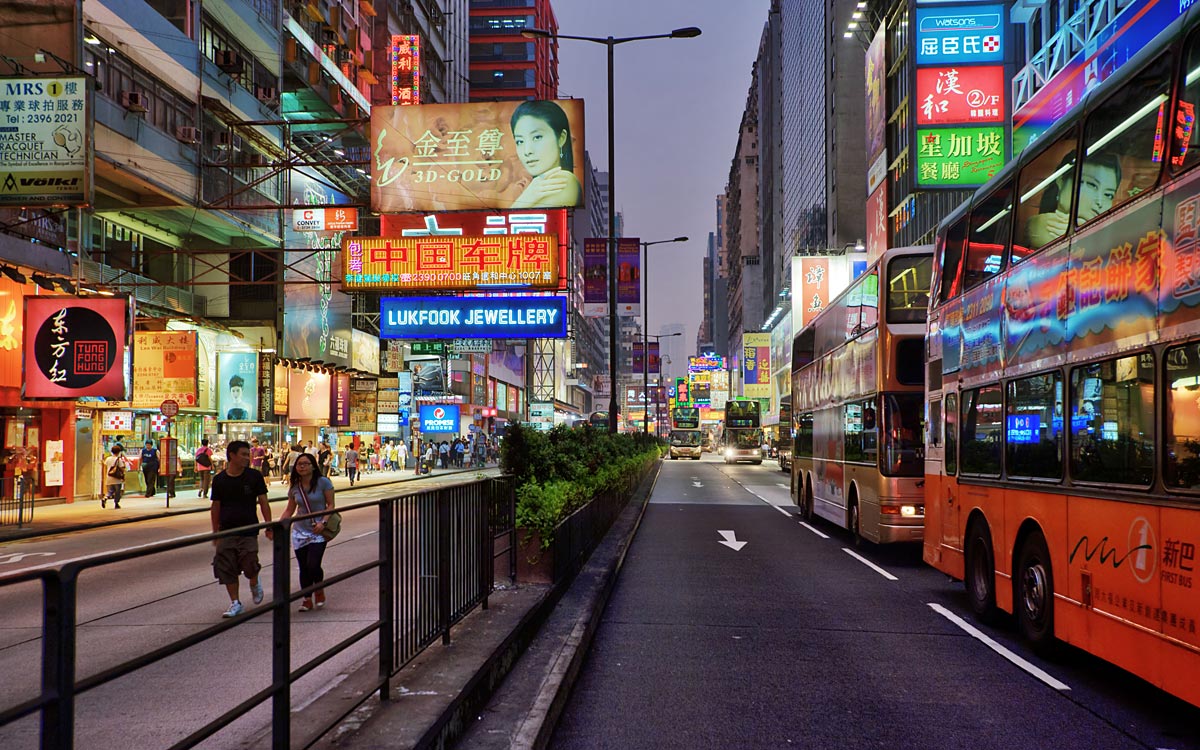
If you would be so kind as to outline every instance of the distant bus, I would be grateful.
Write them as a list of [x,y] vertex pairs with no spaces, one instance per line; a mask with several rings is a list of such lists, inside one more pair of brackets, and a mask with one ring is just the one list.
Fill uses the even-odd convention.
[[1193,127],[1200,96],[1200,6],[1194,6],[1086,97],[941,223],[937,233],[934,290],[928,324],[925,561],[966,584],[969,605],[982,620],[1010,611],[1025,639],[1040,651],[1060,639],[1109,661],[1196,705],[1200,705],[1200,557],[1200,216],[1200,128]]
[[931,279],[933,247],[889,249],[794,338],[792,358],[792,410],[795,434],[792,461],[792,496],[806,519],[818,516],[853,532],[856,538],[878,543],[921,541],[924,509],[922,435],[924,403],[924,336]]
[[726,463],[745,461],[761,464],[763,459],[762,445],[763,441],[763,433],[760,420],[760,403],[756,400],[731,400],[725,404],[725,419],[720,443],[723,456]]
[[777,458],[782,472],[790,473],[791,469],[794,434],[791,403],[791,397],[789,393],[781,399],[779,417],[779,436],[775,446]]
[[698,407],[678,407],[672,410],[672,430],[670,438],[670,455],[671,459],[689,458],[700,460],[702,451],[703,434],[699,427],[700,423],[700,411]]
[[610,412],[606,411],[595,411],[590,414],[589,421],[590,425],[595,428],[607,430],[609,426],[609,418]]

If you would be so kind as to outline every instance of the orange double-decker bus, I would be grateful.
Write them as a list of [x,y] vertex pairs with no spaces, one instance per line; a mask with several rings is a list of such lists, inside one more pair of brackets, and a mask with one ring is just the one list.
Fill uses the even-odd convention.
[[929,564],[965,582],[971,607],[985,621],[1001,610],[1014,613],[1021,633],[1038,648],[1062,640],[1100,656],[1195,704],[1200,704],[1200,384],[1200,134],[1194,123],[1200,96],[1200,15],[1194,7],[983,187],[939,226],[927,337],[927,405],[924,558]]

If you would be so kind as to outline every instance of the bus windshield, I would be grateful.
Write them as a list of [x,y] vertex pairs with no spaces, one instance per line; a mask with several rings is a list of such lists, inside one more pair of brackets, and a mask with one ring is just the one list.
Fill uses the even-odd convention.
[[762,443],[762,432],[759,428],[749,430],[729,430],[729,444],[733,447],[739,449],[748,449],[761,447]]
[[701,445],[702,435],[700,431],[689,431],[677,430],[672,432],[671,437],[671,445],[679,447],[697,447]]
[[922,476],[924,471],[923,440],[923,417],[924,399],[923,394],[909,393],[887,394],[883,397],[883,440],[881,469],[883,473],[894,476]]

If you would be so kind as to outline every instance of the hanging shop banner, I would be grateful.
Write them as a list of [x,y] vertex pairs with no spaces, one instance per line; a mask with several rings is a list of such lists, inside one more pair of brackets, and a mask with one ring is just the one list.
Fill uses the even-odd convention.
[[566,338],[566,297],[533,297],[513,296],[496,298],[410,297],[385,297],[380,300],[380,338],[421,339],[468,338]]
[[460,338],[453,340],[452,347],[453,351],[458,355],[477,353],[487,354],[491,352],[493,347],[493,342],[489,339],[468,339]]
[[380,371],[380,342],[377,336],[353,328],[352,333],[352,368],[358,371],[378,375]]
[[397,372],[397,376],[394,380],[395,399],[398,411],[410,410],[414,403],[414,380],[413,373],[409,371]]
[[661,359],[659,349],[660,344],[657,341],[649,343],[649,362],[644,364],[643,345],[639,340],[632,343],[632,370],[635,375],[643,372],[648,363],[647,375],[656,375],[660,373],[660,369]]
[[259,355],[255,352],[218,352],[217,358],[218,372],[218,418],[222,421],[255,421],[258,417],[258,361]]
[[419,410],[420,420],[420,432],[425,433],[458,433],[460,429],[460,409],[458,405],[439,404],[435,405],[421,405]]
[[449,211],[473,209],[532,209],[580,207],[584,202],[584,109],[582,100],[509,101],[423,105],[419,107],[377,106],[371,110],[372,153],[371,168],[371,205],[374,212]]
[[272,422],[274,414],[275,371],[274,362],[274,356],[270,353],[263,353],[259,352],[258,409],[258,422]]
[[183,408],[194,408],[197,404],[197,365],[198,337],[196,331],[166,331],[162,332],[138,332],[134,334],[133,378],[133,407],[140,409],[157,409],[164,400],[174,400]]
[[1003,65],[972,67],[934,67],[918,68],[916,72],[917,88],[917,124],[922,125],[994,123],[1004,122],[1006,115],[1006,83]]
[[617,239],[617,307],[618,315],[636,317],[641,315],[640,295],[641,291],[640,242],[638,238],[622,238]]
[[770,361],[771,337],[769,333],[757,333],[746,332],[743,337],[743,396],[750,398],[769,398],[771,394],[771,370]]
[[24,332],[23,337],[24,371],[22,398],[69,399],[96,397],[123,400],[130,398],[128,370],[129,340],[129,314],[127,301],[123,298],[96,299],[61,296],[25,296],[24,301]]
[[800,259],[799,279],[800,277],[799,295],[793,303],[800,313],[799,323],[801,327],[808,325],[828,305],[830,298],[829,259],[821,257],[806,257]]
[[885,143],[886,107],[885,97],[886,77],[887,72],[885,60],[885,25],[881,23],[867,50],[865,62],[866,100],[866,149],[867,163],[871,162],[883,151]]
[[521,234],[556,235],[561,246],[572,242],[569,232],[567,208],[543,210],[497,211],[472,211],[449,213],[419,213],[385,214],[380,217],[380,234],[385,237],[482,236]]
[[604,238],[585,238],[584,242],[583,261],[584,297],[583,314],[588,317],[602,317],[608,314],[608,263],[607,259],[608,241]]
[[274,381],[272,405],[272,415],[286,415],[288,410],[289,390],[289,379],[287,367],[281,364],[277,364],[273,365]]
[[916,161],[917,183],[923,187],[969,187],[980,186],[997,173],[1006,163],[1005,126],[917,129],[917,157]]
[[349,429],[356,431],[373,431],[377,423],[377,380],[361,378],[352,380],[350,395],[350,412]]
[[441,395],[446,392],[445,372],[441,359],[436,357],[423,360],[410,360],[408,372],[400,374],[407,376],[410,388],[414,395],[421,396]]
[[289,390],[290,394],[288,420],[290,424],[300,426],[327,426],[330,420],[331,376],[327,373],[296,369],[289,371]]
[[359,230],[358,209],[353,207],[319,208],[292,209],[292,228],[297,231],[334,231],[338,232],[355,231]]
[[888,187],[885,180],[875,190],[866,201],[866,247],[868,264],[872,263],[879,258],[887,248],[888,238]]
[[49,205],[81,205],[91,203],[91,171],[89,167],[92,145],[89,105],[90,99],[88,77],[68,78],[0,78],[0,113],[4,113],[0,134],[0,205],[30,206]]
[[979,5],[918,7],[916,11],[917,27],[916,33],[917,65],[929,65],[975,63],[996,63],[1004,61],[1005,5],[990,5]]
[[557,238],[552,235],[523,234],[506,236],[449,236],[402,238],[372,237],[353,237],[343,239],[344,290],[421,291],[458,291],[500,288],[565,289],[565,276],[560,276],[560,269],[565,268]]
[[391,36],[390,57],[390,84],[392,104],[406,106],[420,104],[421,74],[420,36],[413,34],[395,34]]
[[331,417],[330,426],[348,426],[350,422],[350,397],[351,378],[348,373],[339,373],[331,376],[331,398],[330,411]]

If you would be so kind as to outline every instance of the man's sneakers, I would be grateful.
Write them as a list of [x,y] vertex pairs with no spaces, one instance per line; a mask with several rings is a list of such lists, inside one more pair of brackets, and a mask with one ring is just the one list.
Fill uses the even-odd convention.
[[251,585],[251,590],[254,604],[261,604],[264,598],[264,593],[261,581]]
[[[239,600],[233,600],[228,609],[222,615],[223,618],[232,618],[238,616],[244,611],[244,607]],[[259,596],[261,597],[261,588]]]

